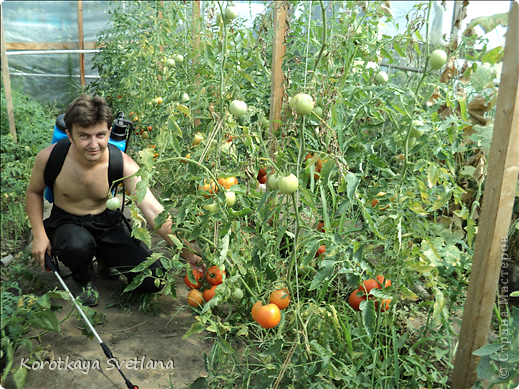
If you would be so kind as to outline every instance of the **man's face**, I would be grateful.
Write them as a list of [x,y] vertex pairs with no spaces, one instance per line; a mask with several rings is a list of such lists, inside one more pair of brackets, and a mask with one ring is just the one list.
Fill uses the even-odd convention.
[[110,136],[110,131],[107,127],[107,123],[103,122],[90,127],[84,128],[74,124],[72,133],[67,131],[71,143],[75,145],[78,152],[82,156],[89,162],[97,162],[102,156],[107,147]]

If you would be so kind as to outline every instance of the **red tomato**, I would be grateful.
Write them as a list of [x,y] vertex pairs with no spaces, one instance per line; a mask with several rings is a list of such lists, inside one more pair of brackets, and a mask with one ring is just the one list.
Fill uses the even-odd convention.
[[257,179],[260,184],[265,184],[267,181],[267,176],[265,175],[261,175],[263,176],[258,175]]
[[210,289],[206,289],[203,293],[203,297],[206,302],[207,302],[213,298],[215,294],[215,292],[217,285],[213,285]]
[[356,289],[349,297],[348,301],[352,308],[358,311],[360,311],[360,303],[365,300],[366,300],[366,296],[357,296],[357,294],[359,291],[359,289]]
[[318,249],[315,255],[316,259],[317,258],[321,256],[321,253],[323,256],[326,250],[326,246],[325,245],[321,245]]
[[222,283],[223,274],[225,274],[225,271],[222,272],[217,266],[213,266],[208,269],[207,274],[207,280],[213,285],[218,285]]

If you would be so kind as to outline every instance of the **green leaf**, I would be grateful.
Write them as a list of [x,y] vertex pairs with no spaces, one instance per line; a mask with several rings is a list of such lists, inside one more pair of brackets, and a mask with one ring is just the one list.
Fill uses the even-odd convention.
[[440,169],[435,165],[433,164],[428,167],[427,172],[428,188],[433,188],[436,184],[440,174]]
[[502,46],[498,46],[489,51],[481,58],[481,62],[485,63],[486,62],[491,64],[492,65],[502,61],[504,50]]
[[168,118],[167,124],[168,122],[168,129],[175,135],[180,138],[182,138],[183,134],[182,131],[174,119],[177,117],[171,116]]
[[57,318],[54,312],[49,310],[38,312],[37,316],[28,321],[29,325],[34,328],[47,330],[52,331],[59,333],[59,323]]
[[263,358],[264,358],[269,356],[278,354],[281,352],[283,345],[283,340],[281,339],[276,339],[272,345],[266,350],[258,355]]
[[201,332],[205,330],[206,328],[206,326],[202,323],[198,321],[195,321],[190,328],[183,337],[182,339],[185,339],[193,335]]
[[325,280],[329,280],[332,276],[335,268],[335,261],[323,260],[322,263],[323,266],[319,272],[315,275],[310,287],[309,290],[310,291],[317,289]]
[[188,107],[184,105],[180,104],[179,103],[176,107],[176,109],[182,113],[190,118],[191,118],[190,111]]
[[438,210],[448,203],[448,202],[452,196],[452,192],[448,189],[446,189],[446,191],[442,193],[439,197],[434,203],[432,209],[432,211]]
[[45,309],[49,309],[51,307],[51,303],[49,295],[47,293],[37,299],[36,301],[38,304],[39,305]]
[[375,306],[374,301],[370,300],[365,301],[361,302],[360,308],[362,312],[362,315],[364,327],[370,339],[373,339],[374,334],[376,325],[376,317]]
[[22,368],[17,369],[13,377],[14,382],[17,389],[22,389],[24,388],[27,375],[27,369],[24,367],[20,367]]
[[473,352],[473,355],[478,356],[489,356],[495,353],[500,350],[502,346],[499,342],[495,344],[489,344],[482,347],[478,349]]
[[359,182],[356,177],[353,173],[348,172],[346,176],[347,190],[347,194],[348,198],[352,203],[353,201],[355,192],[359,183]]
[[134,226],[132,229],[132,237],[142,241],[149,247],[151,247],[151,237],[150,233],[148,229],[144,227],[138,227]]
[[221,338],[219,338],[218,341],[218,343],[221,349],[225,354],[230,355],[235,353],[235,351],[232,347],[225,339]]
[[497,14],[490,16],[486,16],[478,17],[472,20],[466,28],[473,28],[479,25],[483,30],[486,34],[490,32],[498,26],[501,25],[506,28],[508,21],[508,13],[500,13],[502,14]]

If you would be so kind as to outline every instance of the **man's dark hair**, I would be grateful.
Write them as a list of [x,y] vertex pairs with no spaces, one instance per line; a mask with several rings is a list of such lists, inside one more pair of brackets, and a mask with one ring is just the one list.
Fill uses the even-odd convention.
[[75,124],[83,128],[87,128],[103,122],[106,122],[108,129],[111,127],[113,119],[113,115],[111,110],[104,99],[99,96],[92,97],[87,94],[83,94],[76,98],[67,108],[64,119],[67,130],[72,134],[73,126]]

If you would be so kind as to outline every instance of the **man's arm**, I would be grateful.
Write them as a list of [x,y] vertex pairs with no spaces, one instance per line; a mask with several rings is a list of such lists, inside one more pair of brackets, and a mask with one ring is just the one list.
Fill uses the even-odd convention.
[[48,160],[52,147],[47,147],[40,152],[36,157],[30,180],[26,192],[26,210],[30,221],[33,237],[31,252],[34,258],[40,265],[43,271],[45,270],[44,259],[45,252],[51,253],[51,245],[46,233],[43,222],[43,194],[46,187],[44,180],[44,170]]
[[[164,211],[164,208],[153,195],[149,188],[147,188],[147,193],[141,203],[137,204],[148,224],[153,228],[155,228],[155,219],[160,213]],[[172,234],[171,228],[172,224],[171,216],[163,223],[161,227],[157,232],[168,244],[174,247],[175,245],[171,238],[168,235]],[[135,173],[139,168],[136,162],[124,153],[123,152],[124,166],[124,176],[126,177]],[[189,263],[193,269],[197,269],[197,263],[201,261],[202,259],[187,248],[183,248],[180,254]],[[123,183],[131,195],[136,194],[136,185],[141,180],[140,177],[131,177],[124,180]],[[185,244],[191,247],[186,240]]]

